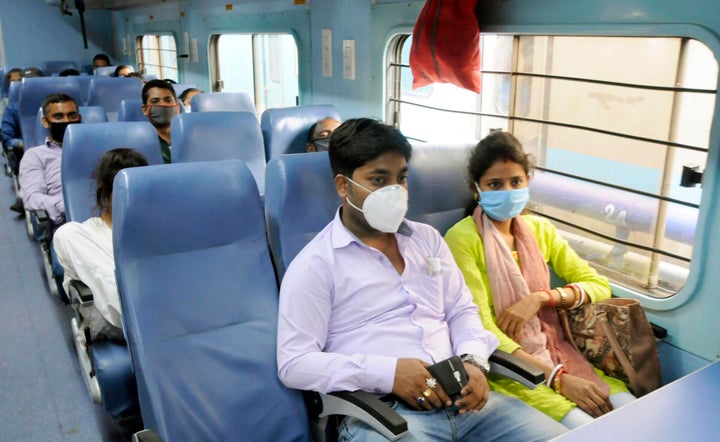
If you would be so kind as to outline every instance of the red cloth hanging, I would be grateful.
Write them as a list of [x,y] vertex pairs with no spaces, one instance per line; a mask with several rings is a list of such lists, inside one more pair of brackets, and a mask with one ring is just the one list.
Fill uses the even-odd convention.
[[481,71],[479,43],[480,34],[475,12],[476,0],[427,0],[414,27],[410,57],[410,66],[413,76],[413,89],[435,83],[450,83],[480,94],[481,88]]

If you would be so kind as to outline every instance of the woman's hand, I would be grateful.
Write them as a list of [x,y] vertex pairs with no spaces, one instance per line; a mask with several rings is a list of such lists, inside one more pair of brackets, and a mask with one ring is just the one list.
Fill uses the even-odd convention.
[[593,417],[598,417],[612,410],[613,409],[608,396],[604,394],[596,384],[582,378],[565,373],[560,377],[560,390],[563,396],[575,403],[581,409]]
[[537,314],[549,294],[542,292],[534,292],[520,301],[507,308],[497,320],[497,324],[500,329],[513,340],[518,341],[520,331],[527,321]]

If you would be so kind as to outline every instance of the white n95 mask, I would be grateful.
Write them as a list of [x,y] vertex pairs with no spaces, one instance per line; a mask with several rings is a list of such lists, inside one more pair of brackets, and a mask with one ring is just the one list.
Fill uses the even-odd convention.
[[362,213],[370,226],[379,231],[387,233],[395,233],[403,221],[408,207],[408,194],[406,188],[396,184],[383,187],[374,191],[372,191],[357,183],[348,177],[346,179],[369,193],[368,197],[364,201],[362,210],[355,205],[347,198],[348,203],[354,208]]

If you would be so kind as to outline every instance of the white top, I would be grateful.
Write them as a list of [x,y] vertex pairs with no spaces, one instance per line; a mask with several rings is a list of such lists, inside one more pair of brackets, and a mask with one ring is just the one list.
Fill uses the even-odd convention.
[[[86,319],[89,323],[93,337],[102,331],[107,325],[105,321],[117,328],[121,329],[121,309],[116,285],[114,260],[111,229],[100,217],[93,217],[81,223],[69,222],[61,226],[54,234],[53,243],[59,261],[65,270],[64,286],[67,292],[70,279],[80,280],[90,288],[93,294],[93,309],[85,313]],[[96,317],[92,319],[92,310],[96,310],[103,318]]]

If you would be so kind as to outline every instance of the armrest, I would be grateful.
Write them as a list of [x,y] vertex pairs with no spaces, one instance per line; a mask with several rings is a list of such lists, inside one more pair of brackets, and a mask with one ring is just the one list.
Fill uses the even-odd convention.
[[317,394],[317,417],[322,418],[332,415],[339,415],[355,417],[367,424],[390,440],[397,440],[408,432],[408,427],[405,419],[374,395],[363,391],[348,392],[344,391],[325,394]]
[[93,303],[93,294],[89,287],[79,280],[70,280],[69,285],[69,292],[70,299],[72,303],[76,303],[85,307],[90,307]]
[[41,242],[47,240],[49,241],[51,239],[52,227],[52,223],[46,211],[44,210],[31,210],[30,215],[33,226],[34,234],[36,240]]
[[162,440],[157,433],[149,429],[145,429],[140,431],[133,434],[132,437],[132,442],[162,442]]
[[490,367],[490,372],[496,374],[505,376],[517,381],[532,389],[543,383],[545,379],[545,375],[543,371],[531,364],[513,355],[503,351],[497,350],[489,358]]

